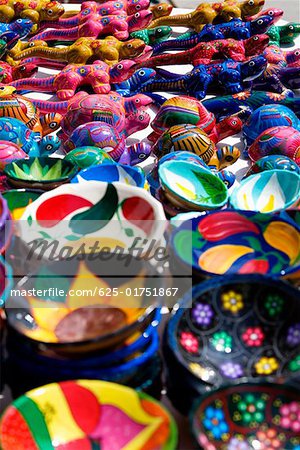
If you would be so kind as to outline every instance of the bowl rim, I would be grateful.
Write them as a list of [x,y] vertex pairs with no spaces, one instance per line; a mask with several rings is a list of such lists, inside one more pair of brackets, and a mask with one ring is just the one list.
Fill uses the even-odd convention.
[[[50,383],[39,387],[34,389],[29,390],[9,404],[3,413],[2,418],[2,422],[5,418],[8,411],[14,408],[15,402],[16,402],[25,397],[28,398],[26,394],[33,394],[40,390],[46,390],[50,387],[54,385],[58,385],[70,383],[77,384],[78,382],[82,382],[86,385],[92,384],[97,386],[100,390],[101,388],[106,389],[113,389],[116,385],[119,392],[134,392],[140,400],[144,399],[149,401],[160,407],[169,420],[169,434],[168,439],[163,445],[162,450],[176,450],[177,446],[178,438],[178,429],[175,420],[170,412],[167,407],[157,400],[151,396],[142,391],[120,384],[112,382],[100,380],[90,379],[84,379],[79,379]],[[0,439],[2,433],[0,427]]]
[[[298,181],[299,190],[294,195],[294,197],[281,208],[277,208],[271,211],[268,211],[268,213],[275,213],[287,209],[293,205],[300,199],[300,174],[292,171],[276,169],[271,169],[265,171],[259,172],[242,179],[239,185],[235,187],[230,195],[229,200],[230,205],[235,209],[239,210],[241,209],[238,203],[238,197],[240,190],[244,185],[246,183],[255,178],[265,177],[269,174],[271,177],[270,172],[275,175],[279,173],[286,177],[290,178],[290,182],[292,182],[294,176],[295,181]],[[267,214],[258,210],[253,210],[249,209],[249,210],[243,209],[246,211],[250,211],[259,212],[263,214]]]
[[[170,318],[167,325],[165,334],[168,346],[173,353],[177,362],[187,370],[189,374],[194,375],[190,369],[187,361],[179,350],[179,346],[176,331],[182,317],[187,308],[183,308],[182,306],[188,304],[192,305],[194,299],[206,292],[217,289],[229,284],[240,283],[258,283],[271,286],[280,286],[286,295],[287,294],[294,299],[294,301],[298,299],[298,290],[285,281],[268,276],[266,276],[259,274],[241,274],[237,275],[233,274],[211,279],[195,285],[187,291],[181,299],[172,310]],[[214,385],[200,378],[197,378],[198,382],[203,382],[215,389]],[[247,378],[247,375],[232,382],[238,384],[243,382],[240,380]],[[267,378],[265,377],[256,377],[258,381]],[[225,381],[229,384],[228,380]]]
[[[282,213],[284,210],[277,213],[262,213],[255,211],[236,209],[232,208],[228,208],[225,210],[220,210],[206,211],[202,214],[196,217],[191,218],[184,221],[177,227],[172,230],[171,237],[169,242],[173,251],[180,262],[186,265],[188,264],[178,255],[178,251],[174,245],[174,238],[177,233],[182,230],[185,223],[194,221],[198,221],[198,223],[209,214],[215,214],[222,213],[225,211],[235,212],[245,217],[260,214],[265,216],[269,215],[273,219],[269,222],[272,222],[275,218],[275,221],[281,221],[293,227],[300,233],[300,226],[295,222],[291,223],[291,221],[284,218],[278,214]],[[276,279],[279,279],[283,277],[288,276],[300,270],[300,263],[296,266],[283,269],[278,273],[274,274],[267,273],[266,276]],[[223,275],[230,276],[239,275],[238,273],[224,274],[218,274],[211,272],[202,269],[193,262],[192,263],[192,267],[197,273],[202,274],[210,278],[222,277]],[[257,273],[253,273],[253,275],[260,275]]]
[[[31,157],[24,159],[15,160],[5,166],[3,170],[4,174],[6,175],[8,179],[12,179],[21,182],[31,184],[33,183],[38,184],[42,184],[44,185],[71,179],[73,177],[77,175],[78,169],[75,164],[70,161],[65,161],[64,158],[56,158],[48,156],[44,156],[40,157]],[[50,180],[45,180],[33,179],[25,180],[11,173],[9,169],[13,168],[13,164],[24,163],[24,162],[31,166],[35,159],[44,162],[51,160],[56,162],[60,160],[64,165],[70,167],[70,173],[66,175],[62,176],[58,178],[54,178]]]
[[[161,185],[164,190],[167,188],[178,200],[192,205],[210,210],[220,208],[228,203],[229,195],[228,190],[224,182],[211,172],[211,171],[206,168],[196,164],[189,161],[182,160],[170,159],[158,165],[158,174]],[[186,198],[182,195],[177,192],[175,192],[173,188],[169,187],[164,181],[162,175],[163,170],[169,166],[174,164],[187,166],[186,171],[192,168],[201,173],[204,173],[214,179],[216,183],[220,186],[224,187],[224,197],[225,197],[223,201],[214,205],[213,204],[209,205],[206,203],[197,203],[192,200]]]

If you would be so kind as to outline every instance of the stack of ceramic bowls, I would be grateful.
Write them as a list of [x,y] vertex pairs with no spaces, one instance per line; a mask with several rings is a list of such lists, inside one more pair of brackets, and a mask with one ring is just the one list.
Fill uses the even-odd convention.
[[299,291],[284,282],[260,275],[228,275],[224,277],[219,277],[194,286],[179,303],[179,308],[175,310],[166,328],[164,339],[164,353],[167,364],[167,376],[168,394],[176,408],[185,413],[191,409],[194,399],[223,385],[232,384],[236,385],[246,380],[250,382],[274,381],[298,384],[300,380],[300,312]]
[[24,441],[27,448],[52,449],[91,449],[95,450],[106,449],[126,449],[173,450],[177,449],[177,430],[175,421],[163,405],[146,394],[118,384],[94,380],[77,380],[50,384],[26,393],[9,406],[2,417],[0,430],[1,449],[8,450],[24,448]]

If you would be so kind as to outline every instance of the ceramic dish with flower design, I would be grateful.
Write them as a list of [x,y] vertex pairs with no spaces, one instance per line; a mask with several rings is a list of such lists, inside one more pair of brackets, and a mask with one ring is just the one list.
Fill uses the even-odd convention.
[[145,175],[143,171],[140,167],[133,167],[116,163],[107,163],[99,165],[90,167],[82,170],[72,179],[71,183],[79,183],[93,181],[99,181],[112,183],[113,182],[120,182],[125,184],[143,188],[145,184]]
[[232,387],[222,388],[197,400],[190,416],[192,431],[195,439],[201,449],[208,450],[299,450],[300,446],[300,390],[283,385],[269,384],[252,384],[248,383]]
[[184,369],[200,393],[206,388],[216,388],[223,384],[240,382],[244,377],[254,381],[263,378],[300,382],[300,313],[299,292],[282,281],[278,281],[259,275],[246,275],[228,276],[210,280],[193,287],[184,297],[168,323],[166,337],[166,353],[171,352],[179,367]]
[[[144,293],[136,297],[135,293],[148,287],[161,286],[161,281],[154,277],[156,273],[149,263],[137,258],[126,259],[118,254],[99,254],[93,253],[92,258],[82,253],[80,257],[47,264],[41,262],[38,271],[22,278],[15,285],[16,290],[7,301],[6,308],[8,323],[13,330],[18,333],[18,338],[28,339],[32,346],[45,352],[49,350],[61,354],[81,354],[104,348],[114,348],[135,333],[144,331],[152,320],[159,302],[159,298],[148,300]],[[19,290],[27,295],[18,295]]]
[[54,449],[59,450],[127,450],[139,450],[143,448],[150,450],[175,450],[177,442],[177,430],[174,420],[167,410],[158,402],[145,394],[117,384],[95,380],[77,380],[50,384],[28,392],[23,396],[14,401],[7,409],[2,418],[0,430],[0,438],[2,450],[21,449],[26,441],[26,448],[44,450]]
[[50,190],[62,184],[67,183],[76,175],[78,168],[71,163],[71,162],[56,158],[45,157],[33,158],[34,157],[23,160],[15,161],[5,166],[4,173],[7,177],[7,181],[9,184],[18,188],[29,188],[45,190]]
[[[142,252],[146,253],[153,244],[159,245],[167,224],[162,205],[145,190],[140,188],[126,185],[122,183],[108,183],[93,181],[86,183],[65,185],[44,194],[26,208],[19,225],[20,229],[19,233],[24,242],[30,242],[36,239],[46,239],[48,244],[56,241],[55,256],[58,256],[65,246],[79,250],[84,244],[85,252],[96,242],[100,249],[106,248],[106,252],[121,248],[125,252],[134,254],[133,247],[136,242],[143,242]],[[45,252],[44,257],[48,256],[51,252]]]
[[159,179],[167,197],[175,206],[183,207],[184,209],[195,210],[207,210],[220,208],[226,204],[228,200],[228,191],[226,185],[216,176],[209,171],[193,163],[187,161],[169,160],[159,165],[158,170]]
[[207,213],[206,215],[188,220],[175,229],[172,234],[170,244],[172,250],[179,263],[192,266],[195,273],[200,276],[207,276],[227,274],[263,273],[278,277],[289,276],[300,269],[300,229],[298,225],[275,214],[267,214],[235,210],[225,210]]
[[276,169],[266,171],[252,175],[241,181],[240,185],[234,189],[230,197],[230,203],[234,208],[238,209],[256,211],[267,213],[279,211],[297,206],[300,202],[300,175],[294,172]]

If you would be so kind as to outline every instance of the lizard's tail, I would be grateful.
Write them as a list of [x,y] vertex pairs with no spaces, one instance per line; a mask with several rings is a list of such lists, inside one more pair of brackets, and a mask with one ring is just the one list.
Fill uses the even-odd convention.
[[36,56],[40,58],[43,58],[57,60],[62,61],[66,60],[67,55],[69,50],[69,48],[56,48],[40,47],[36,46],[38,47],[33,47],[23,51],[15,55],[14,58],[16,60],[21,60],[25,58]]
[[53,112],[59,113],[63,115],[64,114],[66,113],[68,106],[68,101],[55,102],[38,100],[31,100],[34,105],[39,108],[39,109],[42,113]]
[[75,40],[78,36],[78,27],[74,27],[64,30],[48,30],[40,33],[31,38],[30,41],[38,40],[53,41],[57,40],[66,41],[70,41]]
[[21,79],[13,82],[9,84],[14,87],[18,90],[30,89],[34,91],[38,91],[40,90],[44,92],[50,92],[54,89],[53,88],[54,77],[48,77],[44,78],[29,78]]

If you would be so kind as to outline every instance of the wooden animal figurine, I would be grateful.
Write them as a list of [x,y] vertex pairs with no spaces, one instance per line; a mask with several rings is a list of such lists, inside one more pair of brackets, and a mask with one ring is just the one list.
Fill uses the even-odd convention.
[[198,99],[203,99],[206,95],[209,86],[213,83],[217,83],[222,86],[225,91],[232,93],[237,93],[243,91],[243,83],[253,80],[262,74],[265,69],[267,64],[266,59],[262,56],[257,56],[245,62],[236,62],[232,61],[216,62],[211,64],[196,66],[192,71],[185,75],[173,74],[167,71],[161,69],[157,69],[158,76],[146,83],[142,86],[140,92],[154,92],[158,91],[175,93],[180,92],[196,97]]
[[[153,50],[153,54],[157,55],[165,51],[182,50],[190,49],[192,48],[201,42],[205,42],[220,39],[226,39],[231,38],[239,40],[243,39],[247,39],[254,35],[265,34],[270,27],[274,22],[274,18],[267,15],[251,21],[245,22],[238,19],[234,19],[228,23],[212,25],[214,24],[205,25],[201,32],[193,34],[185,38],[179,37],[179,38],[160,43],[154,46]],[[283,12],[280,9],[282,17]]]
[[287,106],[300,118],[300,99],[292,96],[291,92],[287,91],[280,94],[271,92],[253,91],[246,91],[235,94],[212,98],[203,101],[203,105],[216,116],[218,120],[223,117],[239,112],[241,107],[246,107],[253,111],[263,105],[275,104]]
[[268,34],[270,38],[270,45],[275,45],[279,46],[288,45],[294,45],[294,41],[300,34],[300,23],[292,22],[284,25],[277,26],[273,26],[269,29]]
[[46,21],[58,19],[64,12],[64,8],[58,1],[38,0],[23,0],[16,2],[13,0],[5,0],[5,3],[1,2],[0,9],[0,20],[4,22],[11,22],[14,18],[18,18],[29,19],[35,24],[32,28],[31,32],[36,32],[39,22]]
[[26,78],[10,83],[18,90],[28,90],[42,92],[48,92],[55,93],[60,100],[67,100],[73,97],[77,89],[84,85],[90,85],[96,94],[105,94],[110,92],[111,88],[110,83],[116,83],[125,81],[134,70],[133,68],[135,64],[133,60],[125,60],[110,68],[106,63],[99,61],[89,65],[71,64],[67,65],[61,72],[54,76],[42,78]]
[[112,89],[116,91],[120,95],[126,97],[132,96],[138,93],[140,89],[141,85],[142,85],[151,79],[156,76],[156,71],[152,69],[147,68],[143,68],[134,72],[134,74],[129,78],[127,80],[120,83],[116,83],[112,84]]
[[161,17],[151,22],[149,28],[152,28],[163,25],[178,26],[182,26],[192,28],[197,32],[201,31],[201,30],[206,23],[213,23],[218,18],[228,22],[232,18],[243,18],[258,13],[264,5],[264,0],[247,0],[240,2],[233,0],[229,0],[221,3],[201,3],[196,10],[190,13],[178,15]]
[[43,137],[55,131],[60,127],[60,123],[62,119],[61,115],[57,113],[46,114],[42,119],[39,111],[28,98],[15,93],[15,88],[8,85],[2,85],[0,88],[0,117],[9,117],[17,119],[21,121],[38,136],[39,140]]
[[37,40],[54,41],[74,41],[80,37],[92,37],[97,38],[103,36],[113,36],[118,39],[123,40],[127,39],[129,37],[129,33],[145,28],[150,22],[152,18],[152,13],[148,10],[144,10],[128,17],[113,15],[104,17],[94,14],[89,19],[84,21],[77,26],[71,28],[60,30],[52,30],[52,29],[41,32],[32,37],[31,41]]
[[128,135],[138,130],[134,128],[142,129],[148,126],[148,117],[144,113],[144,108],[152,103],[152,99],[147,96],[139,94],[131,97],[125,98],[114,92],[103,95],[96,94],[90,95],[84,92],[80,92],[68,101],[56,102],[33,100],[33,103],[43,112],[58,112],[65,115],[60,125],[64,134],[63,139],[66,139],[74,129],[78,126],[88,122],[97,121],[104,122],[116,127],[120,134]]
[[155,142],[160,136],[172,126],[184,124],[195,125],[207,134],[211,140],[215,143],[227,137],[238,133],[242,130],[243,120],[248,116],[246,112],[242,110],[234,115],[227,117],[217,122],[215,116],[204,107],[202,103],[194,98],[186,96],[174,97],[167,100],[163,103],[151,124],[153,131],[148,137],[151,142]]
[[250,57],[263,53],[269,42],[269,36],[262,34],[264,35],[256,35],[242,41],[237,41],[233,39],[223,39],[206,42],[201,42],[191,49],[174,54],[175,53],[166,53],[151,57],[145,62],[138,64],[138,67],[148,67],[155,68],[158,66],[190,64],[196,66],[200,64],[210,64],[218,54],[218,59],[231,59],[235,61],[244,61]]
[[18,38],[25,38],[31,31],[33,24],[34,23],[30,20],[25,18],[20,18],[8,23],[0,22],[0,36],[1,34],[9,31],[15,33],[20,37]]
[[[126,145],[125,135],[121,136],[115,128],[110,125],[97,122],[88,122],[88,123],[81,125],[75,129],[64,143],[64,149],[68,152],[76,148],[91,146],[104,149],[114,161],[123,163],[124,164],[135,165],[143,161],[151,155],[151,145],[143,142],[127,146]],[[148,118],[150,120],[149,115]]]
[[172,32],[172,28],[168,26],[160,26],[162,27],[158,27],[151,29],[146,29],[130,33],[130,38],[136,39],[140,39],[144,41],[146,45],[150,45],[153,46],[165,41],[170,37]]
[[152,11],[153,19],[156,19],[160,17],[165,17],[170,15],[173,9],[173,6],[167,3],[159,3],[159,4],[151,6],[150,9],[151,13]]
[[184,124],[186,125],[176,125],[165,131],[152,147],[152,150],[159,158],[171,152],[182,151],[189,149],[189,151],[201,157],[205,163],[209,166],[219,170],[223,169],[234,163],[240,156],[240,152],[236,147],[226,146],[221,149],[217,149],[215,145],[208,135],[198,127],[194,125]]
[[68,63],[82,64],[91,63],[97,60],[100,60],[111,66],[115,64],[120,60],[129,59],[134,59],[143,53],[146,47],[145,43],[138,39],[133,39],[126,42],[122,42],[113,37],[107,37],[103,40],[99,40],[92,38],[81,37],[75,41],[75,43],[65,48],[52,48],[41,46],[33,47],[15,54],[13,59],[18,60],[34,56],[45,59],[57,61],[64,61]]
[[35,64],[20,64],[12,67],[11,65],[3,61],[0,61],[0,82],[3,84],[8,84],[14,81],[19,80],[23,78],[29,78],[33,76],[37,72],[38,68]]

